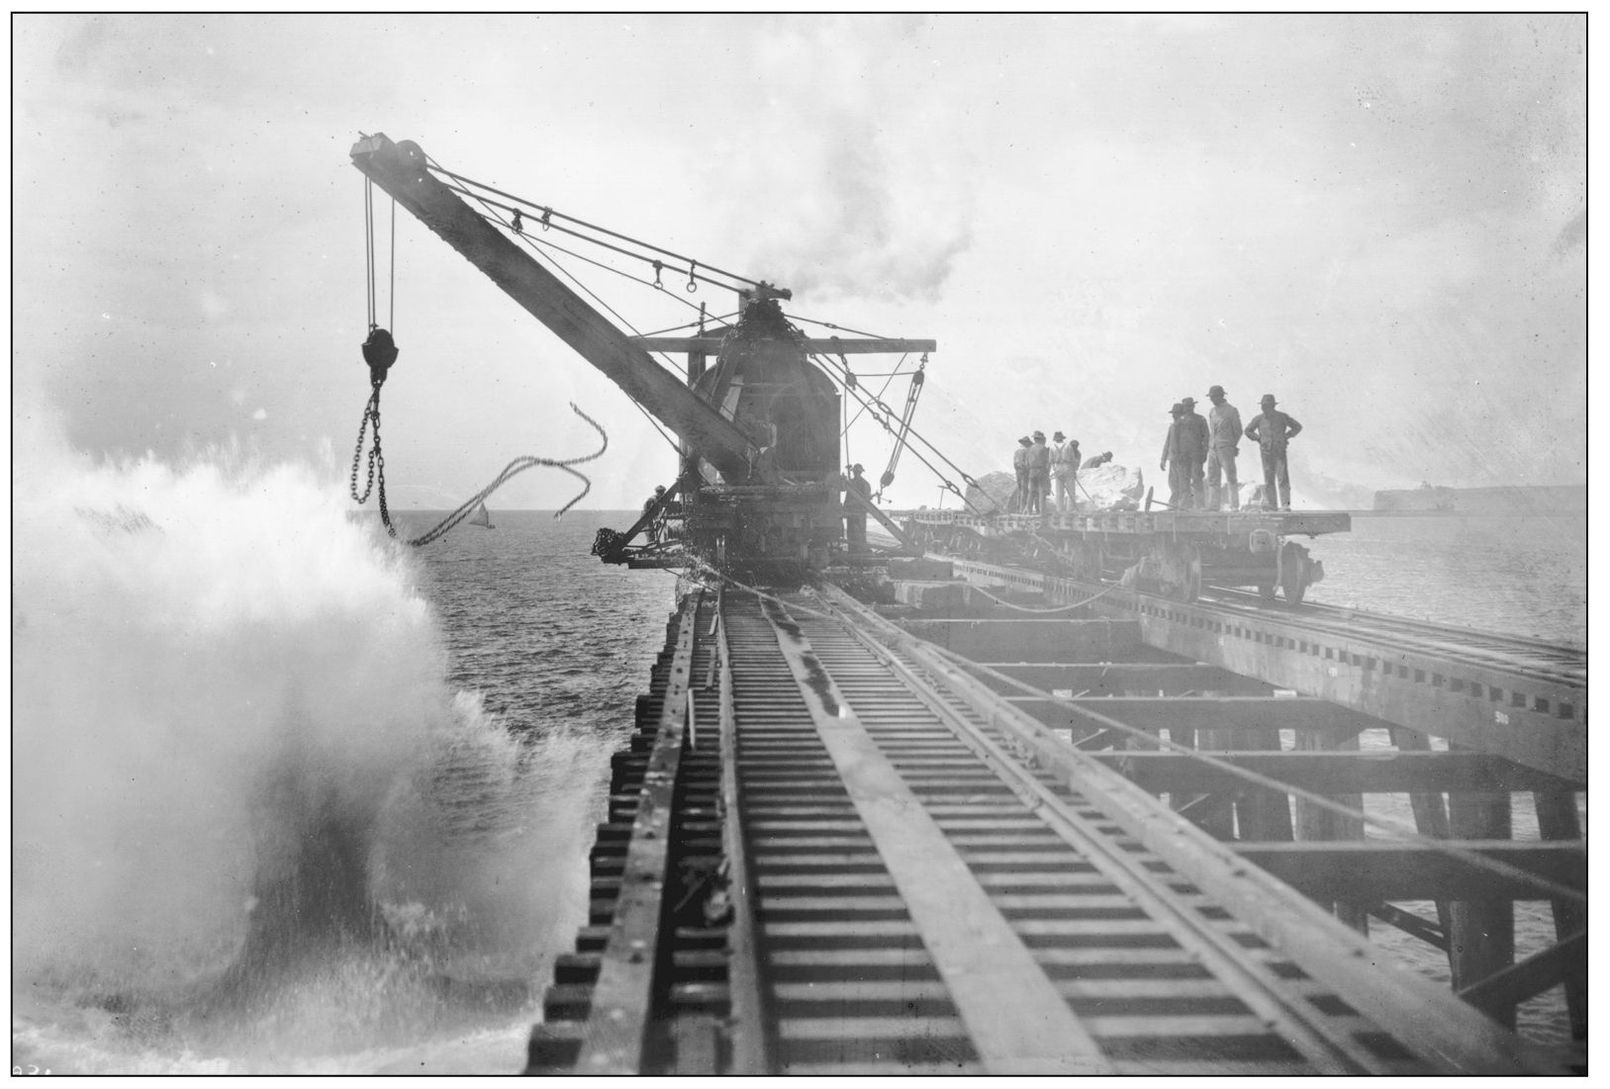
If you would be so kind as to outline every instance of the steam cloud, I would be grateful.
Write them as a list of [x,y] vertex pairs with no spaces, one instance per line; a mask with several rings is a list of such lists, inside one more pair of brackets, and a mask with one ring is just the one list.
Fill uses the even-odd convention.
[[[770,92],[766,124],[742,134],[718,156],[724,176],[718,183],[724,194],[746,194],[751,205],[738,209],[749,252],[746,267],[802,296],[936,301],[959,256],[970,247],[975,187],[964,153],[943,135],[943,110],[911,112],[909,99],[925,92],[913,56],[919,56],[923,22],[909,19],[875,20],[858,18],[846,23],[817,19],[799,22],[761,43],[755,61]],[[808,55],[833,58],[825,68],[801,69],[797,58]]]
[[[22,1033],[82,1070],[147,1068],[122,1037],[107,1055],[86,1047],[88,1031],[39,1029],[80,1006],[170,1026],[150,1045],[166,1070],[198,1030],[233,1063],[284,1071],[293,1057],[355,1050],[379,1038],[422,1039],[457,1015],[463,964],[485,958],[496,978],[524,981],[550,932],[573,928],[583,873],[557,868],[554,859],[575,859],[598,748],[558,734],[537,748],[514,741],[473,694],[452,692],[436,619],[414,585],[408,556],[347,515],[340,491],[303,466],[261,466],[227,455],[200,456],[179,469],[153,459],[97,465],[21,412],[14,476],[13,973],[25,996],[46,1006],[24,1017]],[[537,798],[572,818],[530,827]],[[526,984],[502,988],[522,1003]],[[227,1028],[238,1009],[244,1029]]]

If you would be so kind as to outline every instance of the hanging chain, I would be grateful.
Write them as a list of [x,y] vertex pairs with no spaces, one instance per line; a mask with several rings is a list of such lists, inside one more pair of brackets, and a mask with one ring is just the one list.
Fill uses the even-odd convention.
[[[385,375],[382,371],[378,377],[372,377],[372,394],[365,408],[356,444],[350,475],[350,493],[354,501],[360,505],[366,503],[376,484],[378,473],[378,502],[383,524],[392,538],[397,536],[389,516],[385,486],[383,452],[381,442],[380,394]],[[373,431],[373,443],[368,452],[367,469],[364,487],[360,494],[358,487],[358,469],[363,460],[365,436],[372,425]]]
[[[360,350],[370,371],[371,395],[366,403],[355,447],[349,482],[350,497],[360,505],[366,503],[378,480],[378,502],[383,524],[394,539],[397,535],[390,518],[385,489],[384,458],[381,443],[380,393],[386,376],[398,353],[392,333],[377,324],[377,280],[375,268],[375,233],[373,219],[373,181],[365,178],[365,256],[368,335]],[[391,218],[389,292],[388,309],[394,322],[395,282],[395,200],[393,200]],[[364,458],[365,437],[372,426],[373,443],[368,452],[365,482],[361,493],[358,487],[358,469]]]

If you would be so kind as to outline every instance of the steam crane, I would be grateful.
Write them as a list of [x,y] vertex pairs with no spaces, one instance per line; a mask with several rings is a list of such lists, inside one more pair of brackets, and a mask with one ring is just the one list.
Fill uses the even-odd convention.
[[[681,501],[685,522],[684,547],[720,571],[767,581],[801,580],[829,565],[841,536],[840,397],[832,378],[809,358],[812,351],[850,352],[933,351],[934,341],[808,339],[787,320],[779,304],[792,293],[762,282],[740,291],[739,319],[720,337],[634,339],[623,332],[545,268],[510,235],[520,231],[518,215],[509,231],[489,221],[442,179],[419,145],[378,134],[360,139],[350,151],[355,166],[672,431],[682,441],[683,463],[679,481],[624,534],[601,529],[593,550],[607,562],[632,562],[631,541],[672,503]],[[654,361],[648,350],[687,350],[688,384]],[[713,349],[717,360],[708,370],[703,363]],[[868,511],[893,528],[875,508]]]

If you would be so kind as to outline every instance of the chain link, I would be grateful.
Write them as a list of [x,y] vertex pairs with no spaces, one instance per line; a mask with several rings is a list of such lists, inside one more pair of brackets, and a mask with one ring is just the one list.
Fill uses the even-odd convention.
[[[384,526],[391,537],[396,538],[396,532],[390,520],[385,488],[384,459],[381,442],[380,390],[385,377],[372,378],[372,394],[365,408],[355,448],[349,483],[351,496],[356,503],[363,505],[375,489],[378,468],[378,502]],[[365,438],[372,425],[374,442],[368,453],[365,484],[361,494],[358,489],[358,468],[363,461]]]

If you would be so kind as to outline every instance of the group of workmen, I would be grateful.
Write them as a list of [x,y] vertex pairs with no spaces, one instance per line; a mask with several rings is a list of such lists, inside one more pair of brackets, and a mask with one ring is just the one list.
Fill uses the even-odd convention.
[[1240,440],[1244,437],[1259,444],[1265,480],[1261,504],[1264,509],[1290,510],[1290,487],[1287,459],[1287,443],[1303,429],[1291,415],[1277,410],[1274,395],[1264,394],[1260,401],[1261,412],[1243,429],[1238,409],[1227,401],[1224,387],[1215,384],[1207,392],[1212,405],[1205,419],[1196,412],[1194,398],[1186,397],[1169,409],[1173,419],[1166,437],[1159,468],[1169,472],[1170,506],[1176,509],[1240,510],[1236,460]]
[[1017,487],[1008,507],[1011,511],[1026,513],[1044,513],[1046,500],[1051,499],[1057,510],[1064,513],[1076,509],[1077,476],[1080,469],[1095,468],[1111,460],[1112,452],[1105,452],[1082,462],[1078,440],[1068,440],[1063,432],[1056,430],[1048,447],[1043,431],[1034,431],[1031,436],[1021,437],[1013,459]]

